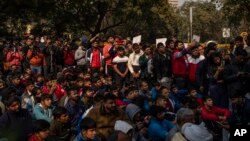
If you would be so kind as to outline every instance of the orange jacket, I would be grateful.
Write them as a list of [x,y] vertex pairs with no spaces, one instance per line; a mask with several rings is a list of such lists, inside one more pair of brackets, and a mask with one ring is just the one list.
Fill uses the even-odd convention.
[[37,54],[35,55],[33,54],[33,50],[31,50],[29,49],[27,54],[27,58],[30,59],[29,63],[30,61],[30,65],[37,66],[38,66],[42,65],[44,56],[42,53],[37,52]]
[[112,58],[109,53],[109,51],[112,46],[112,44],[108,43],[107,42],[104,46],[103,50],[103,54],[105,61],[106,65],[112,65]]

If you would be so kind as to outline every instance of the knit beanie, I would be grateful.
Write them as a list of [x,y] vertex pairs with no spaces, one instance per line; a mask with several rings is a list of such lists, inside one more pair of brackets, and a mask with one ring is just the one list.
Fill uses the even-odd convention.
[[136,105],[134,104],[128,104],[125,111],[128,116],[130,119],[131,120],[133,120],[134,116],[139,112],[142,110]]

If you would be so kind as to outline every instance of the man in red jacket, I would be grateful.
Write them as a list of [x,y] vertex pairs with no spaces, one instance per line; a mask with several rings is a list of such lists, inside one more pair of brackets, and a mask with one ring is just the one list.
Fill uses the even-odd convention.
[[204,100],[204,106],[202,108],[202,117],[204,120],[217,121],[222,122],[227,120],[231,114],[229,110],[227,109],[217,107],[213,106],[213,101],[211,97],[205,97]]
[[[213,101],[211,97],[205,97],[203,102],[204,104],[203,108],[202,106],[201,116],[206,126],[209,130],[213,132],[214,136],[214,138],[218,139],[222,139],[225,137],[222,130],[223,128],[225,129],[229,129],[229,126],[227,121],[231,114],[229,110],[213,106]],[[225,131],[227,130],[223,130]]]

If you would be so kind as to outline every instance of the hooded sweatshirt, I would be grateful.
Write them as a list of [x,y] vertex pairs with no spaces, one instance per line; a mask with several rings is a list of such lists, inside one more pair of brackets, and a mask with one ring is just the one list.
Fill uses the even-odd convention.
[[213,137],[211,133],[209,133],[207,129],[203,126],[202,125],[198,125],[191,123],[186,123],[182,126],[181,131],[182,133],[185,137],[187,139],[190,141],[213,141]]

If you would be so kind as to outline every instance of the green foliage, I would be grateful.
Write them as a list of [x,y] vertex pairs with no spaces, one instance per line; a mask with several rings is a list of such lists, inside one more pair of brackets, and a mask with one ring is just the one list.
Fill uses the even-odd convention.
[[[10,23],[14,23],[13,30],[19,31],[23,29],[27,23],[35,23],[35,29],[31,30],[36,34],[40,33],[43,34],[54,32],[59,35],[65,32],[70,32],[76,35],[80,35],[84,33],[94,37],[97,33],[118,34],[125,36],[133,36],[139,34],[143,34],[143,38],[148,39],[153,39],[157,36],[161,37],[173,34],[177,29],[176,25],[177,17],[169,5],[166,0],[93,0],[19,0],[5,0],[0,2],[0,18],[4,21],[10,21],[1,25],[6,28]],[[22,28],[17,28],[16,24],[21,24]]]
[[223,12],[227,14],[225,14],[225,19],[227,19],[230,27],[233,29],[233,33],[236,34],[243,31],[249,31],[250,29],[249,25],[250,19],[250,5],[249,0],[224,0]]
[[223,18],[223,14],[221,11],[217,10],[214,4],[210,2],[186,2],[179,11],[181,16],[182,22],[181,26],[180,24],[180,29],[181,33],[179,34],[181,38],[185,41],[187,41],[188,37],[188,33],[190,30],[190,23],[189,18],[190,20],[190,15],[189,10],[190,12],[190,7],[193,7],[193,34],[198,35],[201,37],[201,42],[205,42],[207,40],[215,40],[219,41],[222,40],[222,28],[226,26],[226,22]]

